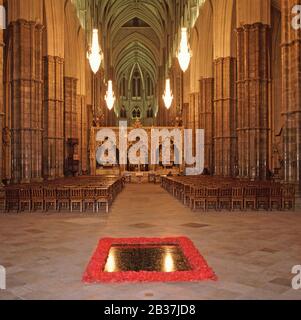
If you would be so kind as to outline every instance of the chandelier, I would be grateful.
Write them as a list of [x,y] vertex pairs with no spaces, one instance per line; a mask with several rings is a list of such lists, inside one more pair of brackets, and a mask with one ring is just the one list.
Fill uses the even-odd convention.
[[181,35],[181,41],[179,50],[178,54],[178,58],[180,66],[183,72],[186,72],[189,66],[191,57],[191,52],[189,48],[187,32],[187,28],[182,28]]
[[112,110],[114,106],[116,98],[114,94],[112,82],[110,79],[108,82],[108,89],[106,93],[105,98],[106,103],[109,110]]
[[90,50],[88,51],[87,55],[88,61],[89,59],[90,66],[94,74],[96,74],[97,73],[99,69],[103,58],[100,46],[99,47],[98,31],[97,29],[93,29],[92,40],[92,46]]
[[167,109],[170,109],[171,105],[172,105],[173,97],[170,86],[170,79],[166,79],[166,84],[165,91],[163,97],[164,102]]

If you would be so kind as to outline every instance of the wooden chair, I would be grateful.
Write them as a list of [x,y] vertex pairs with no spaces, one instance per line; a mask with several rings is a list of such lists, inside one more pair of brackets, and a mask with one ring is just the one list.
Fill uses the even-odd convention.
[[270,198],[270,202],[269,206],[270,210],[273,210],[275,205],[277,206],[277,210],[281,210],[282,208],[282,189],[280,185],[276,185],[271,187]]
[[16,210],[18,213],[20,210],[20,206],[19,197],[20,199],[19,192],[19,188],[17,187],[10,187],[6,189],[6,211],[9,212],[12,210]]
[[284,185],[282,189],[282,209],[284,210],[286,209],[291,210],[295,210],[295,187],[292,185]]
[[206,210],[209,210],[211,206],[217,211],[219,208],[219,188],[213,187],[208,187],[206,193],[207,197],[206,206]]
[[257,187],[255,186],[246,186],[244,189],[244,209],[247,210],[250,206],[248,205],[251,205],[252,210],[256,210],[257,200]]
[[62,208],[69,210],[70,208],[70,189],[67,187],[58,187],[56,191],[57,201],[57,207],[58,211],[61,211]]
[[35,211],[37,207],[41,210],[45,209],[44,208],[44,192],[42,187],[40,186],[38,187],[32,187],[31,189],[31,193],[32,207],[33,211]]
[[242,211],[244,207],[244,188],[241,186],[237,186],[239,187],[232,187],[232,191],[231,208],[233,212],[239,205],[239,210]]
[[99,206],[103,204],[107,205],[106,206],[106,213],[110,212],[109,211],[110,200],[110,196],[107,188],[96,188],[95,191],[95,197],[96,211],[99,212]]
[[19,193],[19,210],[23,211],[24,210],[27,208],[28,208],[28,211],[31,211],[31,189],[29,188],[20,188]]
[[230,187],[221,187],[219,190],[219,206],[218,206],[220,210],[227,208],[230,212],[232,208],[232,188]]
[[86,187],[82,189],[83,199],[83,207],[85,211],[92,205],[93,211],[94,213],[95,211],[96,206],[95,203],[95,187]]
[[258,210],[262,208],[266,210],[269,210],[270,204],[270,187],[266,187],[264,186],[262,187],[257,187],[256,202],[256,207]]
[[80,212],[83,212],[83,199],[82,188],[72,188],[71,186],[70,191],[70,209],[72,213],[75,205],[79,206]]
[[48,212],[49,208],[53,207],[54,210],[57,210],[57,202],[56,187],[45,187],[43,188],[44,200],[44,205],[43,210]]
[[[205,211],[206,209],[206,201],[207,203],[206,196],[206,188],[202,187],[194,187],[196,188],[192,188],[192,190],[190,198],[190,205],[193,211],[194,209],[194,211],[198,208],[200,208]],[[201,206],[198,206],[199,205]]]

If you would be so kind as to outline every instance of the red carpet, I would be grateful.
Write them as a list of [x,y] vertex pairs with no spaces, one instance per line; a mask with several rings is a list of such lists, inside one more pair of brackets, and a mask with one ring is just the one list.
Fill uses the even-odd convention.
[[[208,280],[217,280],[216,276],[205,260],[201,255],[190,239],[183,237],[175,238],[127,238],[119,239],[107,238],[100,240],[97,248],[83,276],[83,282],[88,283],[110,283],[133,282],[184,282]],[[125,250],[132,246],[134,249],[138,246],[144,250],[156,247],[160,249],[161,244],[163,246],[176,247],[178,251],[184,259],[188,269],[184,271],[159,271],[119,271],[109,271],[114,269],[115,265],[114,256],[109,258],[110,249],[117,247],[119,251]],[[173,261],[168,260],[164,262],[168,270],[168,265],[175,266]],[[135,261],[128,261],[128,264],[135,265]],[[137,263],[143,263],[143,261],[137,261]],[[167,257],[163,255],[163,259]],[[126,256],[131,258],[131,255]]]

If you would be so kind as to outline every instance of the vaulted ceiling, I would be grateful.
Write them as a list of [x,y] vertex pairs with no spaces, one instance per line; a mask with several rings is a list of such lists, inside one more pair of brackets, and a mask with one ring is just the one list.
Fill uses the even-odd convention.
[[159,67],[166,65],[169,57],[177,45],[179,31],[182,26],[190,27],[196,18],[199,6],[206,0],[90,0],[72,0],[77,7],[80,19],[84,28],[89,32],[94,26],[98,27],[102,36],[102,46],[105,58],[105,72],[107,77],[112,77],[116,79],[118,83],[123,75],[129,75],[134,67],[138,65],[140,69],[149,74],[155,84],[158,76]]

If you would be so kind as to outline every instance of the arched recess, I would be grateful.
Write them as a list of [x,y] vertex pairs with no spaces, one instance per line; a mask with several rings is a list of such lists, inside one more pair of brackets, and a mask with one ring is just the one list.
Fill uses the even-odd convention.
[[233,44],[235,41],[234,33],[236,25],[236,0],[209,0],[212,4],[214,14],[213,17],[213,27],[214,49],[214,60],[223,57],[231,57],[236,55],[236,50],[233,50]]
[[63,102],[64,98],[64,32],[61,31],[64,30],[64,2],[56,0],[44,0],[44,23],[45,29],[43,35],[43,45],[44,84],[43,107],[43,175],[44,179],[51,179],[63,177],[64,173],[64,159],[63,154],[64,146],[63,142],[64,138],[63,124],[64,118],[64,106]]

